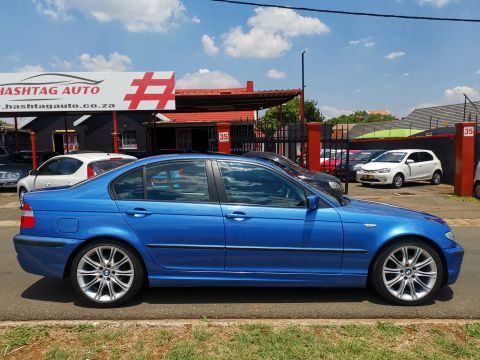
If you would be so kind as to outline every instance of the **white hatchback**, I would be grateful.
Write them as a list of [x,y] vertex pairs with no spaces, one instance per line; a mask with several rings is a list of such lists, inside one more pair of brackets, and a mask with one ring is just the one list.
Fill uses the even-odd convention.
[[20,205],[22,204],[24,194],[33,190],[44,189],[73,185],[91,177],[96,176],[108,171],[136,160],[136,158],[132,156],[121,154],[97,153],[79,153],[77,154],[61,155],[52,158],[45,162],[36,170],[31,170],[28,176],[21,179],[17,185],[17,192],[19,197]]
[[428,180],[435,185],[440,184],[443,172],[440,160],[436,156],[431,150],[406,149],[394,150],[388,151],[382,154],[369,163],[363,165],[356,175],[356,180],[363,184],[389,184],[396,188],[402,187],[405,182]]

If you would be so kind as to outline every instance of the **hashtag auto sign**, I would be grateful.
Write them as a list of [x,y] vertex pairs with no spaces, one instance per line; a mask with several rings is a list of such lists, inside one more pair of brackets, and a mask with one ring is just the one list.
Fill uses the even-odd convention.
[[130,111],[141,110],[145,111],[166,110],[175,110],[175,77],[172,71],[164,72],[120,72],[104,73],[100,72],[56,73],[0,73],[0,113],[49,112]]

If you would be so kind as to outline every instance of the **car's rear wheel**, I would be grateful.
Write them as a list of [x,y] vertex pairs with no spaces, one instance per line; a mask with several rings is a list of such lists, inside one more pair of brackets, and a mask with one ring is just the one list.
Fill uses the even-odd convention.
[[404,180],[403,175],[399,173],[400,174],[397,174],[393,177],[392,186],[397,189],[402,187],[404,182]]
[[474,186],[474,193],[475,197],[480,198],[480,181],[477,181]]
[[431,183],[434,185],[439,185],[441,182],[441,178],[442,176],[440,171],[436,171],[432,176]]
[[143,284],[144,276],[144,271],[141,263],[134,251],[120,243],[112,241],[96,241],[83,249],[76,255],[72,263],[71,276],[74,288],[80,296],[91,304],[100,307],[112,307],[120,305],[128,301],[136,294]]
[[408,240],[398,241],[382,250],[375,259],[371,269],[370,280],[375,290],[384,298],[390,302],[402,305],[418,305],[429,301],[437,292],[441,285],[444,272],[442,262],[440,256],[436,250],[424,242],[412,239]]
[[19,198],[19,205],[21,209],[23,206],[24,196],[27,192],[28,191],[24,188],[22,186],[19,190],[18,196]]

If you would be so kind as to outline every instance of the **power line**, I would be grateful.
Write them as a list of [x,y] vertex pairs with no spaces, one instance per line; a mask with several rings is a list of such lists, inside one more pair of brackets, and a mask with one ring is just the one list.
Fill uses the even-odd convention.
[[418,20],[434,21],[457,22],[461,22],[480,23],[480,19],[456,18],[435,17],[402,15],[388,14],[375,13],[359,12],[335,10],[320,9],[312,8],[269,4],[245,1],[229,0],[210,0],[216,2],[227,3],[241,5],[255,6],[273,8],[289,9],[294,10],[314,12],[322,13],[343,15],[364,16],[370,17],[391,18],[399,19]]

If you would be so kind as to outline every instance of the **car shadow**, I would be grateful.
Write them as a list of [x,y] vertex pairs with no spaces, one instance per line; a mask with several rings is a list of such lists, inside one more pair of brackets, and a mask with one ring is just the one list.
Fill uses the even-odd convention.
[[[329,289],[321,288],[301,288],[247,287],[175,287],[149,288],[145,286],[136,296],[123,307],[137,306],[146,303],[154,305],[185,304],[202,304],[271,303],[356,303],[365,302],[385,306],[393,306],[381,298],[372,290],[367,288],[343,289],[333,288]],[[47,278],[42,278],[26,289],[21,296],[26,299],[50,302],[65,303],[72,303],[76,306],[83,307],[92,307],[77,296],[69,280],[62,280]],[[449,287],[443,287],[438,293],[434,300],[428,302],[424,305],[431,305],[437,302],[445,302],[453,299],[453,290]]]

